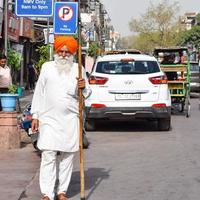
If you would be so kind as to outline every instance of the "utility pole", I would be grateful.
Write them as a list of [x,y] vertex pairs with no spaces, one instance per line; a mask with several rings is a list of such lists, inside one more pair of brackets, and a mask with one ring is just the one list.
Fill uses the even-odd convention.
[[6,57],[8,53],[8,51],[7,53],[8,47],[8,0],[5,0],[4,3],[4,21],[5,19],[4,23],[5,21],[4,26],[4,50]]

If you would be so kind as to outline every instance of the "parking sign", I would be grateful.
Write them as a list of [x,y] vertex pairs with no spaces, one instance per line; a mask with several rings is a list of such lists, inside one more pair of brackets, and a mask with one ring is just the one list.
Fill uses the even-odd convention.
[[78,3],[76,2],[56,2],[54,5],[54,34],[61,34],[72,35],[77,33],[78,23]]

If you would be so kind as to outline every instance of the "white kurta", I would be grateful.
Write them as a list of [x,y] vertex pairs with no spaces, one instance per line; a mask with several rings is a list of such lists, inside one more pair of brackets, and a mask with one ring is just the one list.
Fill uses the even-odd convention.
[[12,84],[11,71],[9,67],[8,66],[2,67],[0,65],[0,88],[7,88]]
[[77,81],[76,77],[78,77],[78,64],[74,63],[69,74],[64,73],[60,74],[55,66],[55,62],[51,61],[46,63],[42,67],[41,72],[35,90],[32,102],[31,113],[33,114],[33,118],[39,119],[39,129],[38,148],[42,150],[48,150],[68,152],[73,152],[78,151],[79,147],[79,116]]

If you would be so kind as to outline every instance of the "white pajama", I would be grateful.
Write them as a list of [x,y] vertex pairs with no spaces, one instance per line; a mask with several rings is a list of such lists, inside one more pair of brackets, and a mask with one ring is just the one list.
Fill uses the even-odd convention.
[[57,153],[56,151],[48,151],[46,150],[42,152],[41,164],[40,169],[40,187],[42,194],[47,196],[51,199],[49,200],[54,200],[55,191],[54,190],[55,186],[56,178],[59,180],[57,189],[56,193],[58,194],[62,192],[66,193],[69,185],[72,173],[74,153],[61,152],[60,159],[58,162],[58,176],[57,178],[56,175],[56,169]]

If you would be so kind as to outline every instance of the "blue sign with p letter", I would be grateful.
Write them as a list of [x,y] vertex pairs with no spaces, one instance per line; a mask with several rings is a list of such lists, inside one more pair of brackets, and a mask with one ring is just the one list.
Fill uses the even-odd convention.
[[54,34],[59,34],[72,35],[77,33],[78,23],[78,3],[76,2],[56,2],[54,8]]

